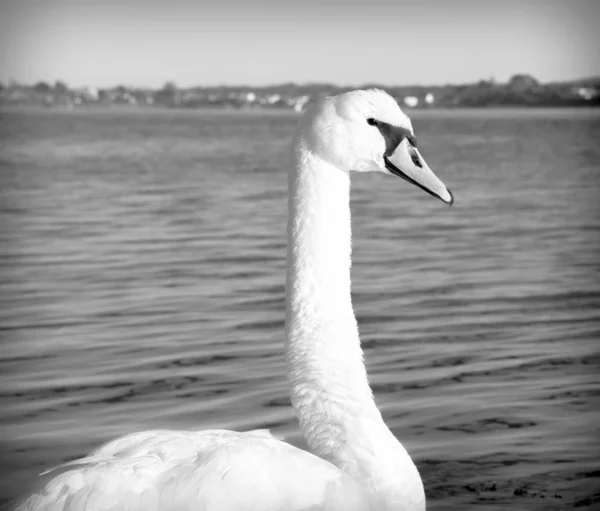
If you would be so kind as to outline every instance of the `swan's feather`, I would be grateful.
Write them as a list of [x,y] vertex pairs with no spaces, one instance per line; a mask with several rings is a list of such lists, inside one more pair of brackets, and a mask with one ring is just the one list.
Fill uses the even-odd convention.
[[332,510],[363,510],[369,507],[357,484],[346,474],[328,462],[277,439],[266,430],[242,433],[220,430],[193,432],[167,431],[148,431],[129,435],[108,443],[87,457],[64,465],[47,473],[53,477],[18,507],[17,511],[81,511],[85,510],[104,511],[224,511],[285,510],[289,511],[315,509]]

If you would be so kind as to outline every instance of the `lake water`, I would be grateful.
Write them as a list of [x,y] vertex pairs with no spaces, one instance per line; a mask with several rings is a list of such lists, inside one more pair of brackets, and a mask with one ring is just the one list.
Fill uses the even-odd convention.
[[[298,431],[289,400],[282,355],[286,229],[286,152],[297,118],[293,113],[128,110],[68,111],[5,108],[0,114],[0,333],[1,494],[4,501],[17,493],[40,471],[83,455],[118,434],[154,428],[269,428],[298,442]],[[600,111],[580,110],[416,111],[411,113],[424,158],[457,197],[452,209],[403,181],[386,175],[355,175],[352,194],[354,246],[353,297],[372,386],[386,422],[411,453],[423,477],[430,510],[600,508]]]

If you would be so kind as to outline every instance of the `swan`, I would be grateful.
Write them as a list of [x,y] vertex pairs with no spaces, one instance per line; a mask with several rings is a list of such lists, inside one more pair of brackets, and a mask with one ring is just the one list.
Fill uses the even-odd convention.
[[419,152],[410,120],[401,110],[395,100],[382,90],[353,91],[323,99],[309,108],[301,118],[293,140],[288,185],[288,205],[285,355],[291,387],[292,403],[311,452],[298,449],[263,430],[240,432],[220,430],[190,431],[148,431],[125,436],[107,444],[86,457],[44,473],[39,488],[19,503],[17,510],[44,511],[276,511],[323,510],[334,511],[395,510],[416,511],[425,509],[425,495],[420,475],[409,454],[384,423],[369,386],[350,291],[351,240],[350,203],[350,171],[378,171],[398,176],[451,205],[454,196],[430,169]]

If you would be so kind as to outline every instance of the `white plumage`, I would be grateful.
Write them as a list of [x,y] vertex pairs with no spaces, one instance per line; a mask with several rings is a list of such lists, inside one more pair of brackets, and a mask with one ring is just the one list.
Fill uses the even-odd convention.
[[323,100],[309,109],[301,120],[294,140],[289,177],[288,267],[286,286],[286,359],[291,382],[292,402],[312,454],[296,448],[262,430],[241,433],[219,430],[195,431],[150,431],[128,435],[109,443],[87,457],[42,474],[35,490],[16,507],[20,511],[278,511],[425,510],[425,499],[421,478],[409,455],[385,425],[373,399],[366,375],[350,294],[351,233],[350,228],[350,171],[379,171],[396,174],[451,204],[453,196],[431,171],[414,146],[411,123],[391,97],[378,90],[352,92]]
[[87,457],[60,467],[48,473],[53,479],[47,485],[43,496],[33,496],[21,509],[49,510],[61,509],[76,510],[184,511],[213,510],[285,510],[308,509],[319,505],[326,509],[342,509],[341,502],[350,496],[351,509],[368,509],[366,498],[348,476],[329,463],[275,438],[266,430],[239,433],[222,430],[210,430],[193,432],[158,430],[131,434],[113,441]]

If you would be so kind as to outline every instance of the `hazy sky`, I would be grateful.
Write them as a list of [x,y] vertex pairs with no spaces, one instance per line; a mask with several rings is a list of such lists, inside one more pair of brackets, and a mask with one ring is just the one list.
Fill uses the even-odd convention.
[[519,72],[530,73],[542,81],[567,79],[600,74],[600,0],[411,0],[317,0],[161,0],[0,0],[0,81],[12,79],[27,82],[64,80],[71,85],[160,85],[170,79],[182,86],[216,84],[262,84],[289,81],[323,81],[352,85],[374,82],[385,84],[434,84],[463,82],[492,77],[502,81]]

